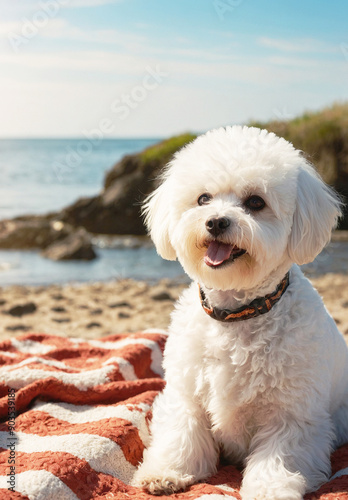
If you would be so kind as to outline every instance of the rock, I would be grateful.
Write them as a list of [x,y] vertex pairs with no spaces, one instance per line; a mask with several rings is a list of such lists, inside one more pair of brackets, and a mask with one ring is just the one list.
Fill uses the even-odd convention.
[[45,257],[54,260],[92,260],[97,257],[88,235],[84,229],[81,228],[65,238],[50,245],[40,254]]
[[26,325],[18,324],[16,325],[12,325],[8,326],[7,325],[5,329],[8,331],[14,331],[12,332],[19,331],[26,331],[31,330],[31,327]]
[[65,299],[64,295],[60,294],[55,294],[51,295],[51,298],[54,300],[60,301]]
[[20,317],[24,315],[34,313],[37,309],[37,308],[36,304],[32,302],[27,302],[29,303],[14,306],[10,308],[7,312],[9,314],[16,317]]
[[56,260],[80,259],[87,260],[93,260],[96,256],[91,241],[91,237],[84,228],[77,228],[58,219],[53,214],[46,216],[30,216],[20,217],[10,220],[6,220],[0,221],[0,248],[5,249],[30,249],[37,248],[42,249],[42,256]]
[[106,175],[102,192],[97,196],[90,198],[81,198],[71,205],[62,210],[59,215],[59,219],[74,226],[82,226],[91,233],[113,234],[144,235],[146,231],[140,213],[140,203],[157,185],[156,179],[165,165],[176,151],[188,142],[193,140],[196,136],[189,134],[184,134],[161,142],[148,148],[140,153],[126,156],[111,169]]
[[151,296],[152,299],[158,301],[164,301],[168,300],[173,301],[175,300],[170,294],[164,291],[162,292],[160,292]]
[[100,328],[102,325],[100,323],[96,322],[91,322],[87,324],[86,327],[87,328],[89,329],[94,328]]
[[99,315],[103,313],[103,309],[99,308],[97,308],[95,309],[90,311],[90,314],[93,315]]
[[60,221],[53,219],[51,215],[46,216],[30,216],[20,217],[10,220],[6,220],[0,221],[0,248],[5,249],[27,249],[38,248],[42,249],[55,242],[65,238],[74,228]]
[[67,312],[66,308],[64,307],[53,307],[52,306],[51,311],[56,312],[63,313]]
[[127,307],[131,308],[132,306],[127,302],[117,302],[115,303],[109,304],[108,307],[111,308],[116,308]]
[[122,319],[126,319],[131,317],[130,316],[128,313],[120,312],[118,314],[118,318]]
[[[176,151],[196,137],[190,134],[184,134],[158,143],[137,154],[126,156],[111,169],[106,175],[102,192],[93,198],[83,198],[63,210],[59,215],[60,219],[70,224],[82,226],[92,233],[144,235],[145,230],[140,213],[140,204],[144,199],[157,185],[158,176]],[[330,184],[342,195],[348,198],[348,104],[342,104],[314,113],[307,113],[292,120],[250,124],[271,131],[293,143],[297,149],[304,151],[309,160],[313,162],[325,181]],[[340,229],[348,229],[348,208],[340,224]]]

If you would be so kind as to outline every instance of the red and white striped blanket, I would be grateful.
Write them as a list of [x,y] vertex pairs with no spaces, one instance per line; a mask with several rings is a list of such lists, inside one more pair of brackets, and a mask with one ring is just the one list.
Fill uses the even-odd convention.
[[[148,423],[151,417],[151,405],[158,391],[163,388],[161,361],[166,338],[165,332],[153,331],[127,335],[114,335],[98,340],[85,340],[38,334],[27,334],[0,342],[0,452],[0,499],[68,500],[107,499],[144,499],[155,498],[129,485],[136,467],[149,440]],[[231,497],[239,499],[241,474],[234,466],[221,466],[217,474],[203,483],[194,485],[184,492],[172,496],[184,500],[214,500]],[[332,457],[333,478],[317,492],[307,495],[306,499],[348,499],[348,445],[336,451]]]

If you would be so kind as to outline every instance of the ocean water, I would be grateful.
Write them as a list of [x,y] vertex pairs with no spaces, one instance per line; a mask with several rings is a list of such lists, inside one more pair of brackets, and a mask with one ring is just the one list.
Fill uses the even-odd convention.
[[[105,172],[126,154],[138,152],[160,139],[106,139],[98,143],[82,139],[30,139],[0,140],[0,220],[26,214],[40,214],[58,210],[71,203],[81,196],[92,196],[98,193],[102,187]],[[102,240],[98,240],[96,250],[98,258],[89,262],[80,261],[56,262],[42,258],[38,251],[14,251],[0,250],[0,286],[19,284],[30,285],[90,281],[105,281],[113,279],[131,278],[153,281],[166,277],[182,281],[186,279],[179,263],[162,260],[151,245],[134,245],[127,240],[121,241],[117,238],[115,242],[108,240],[107,244]],[[329,272],[348,272],[348,242],[332,242],[314,262],[303,269],[310,275],[317,275]]]
[[101,189],[105,172],[109,169],[126,154],[135,153],[157,142],[159,139],[107,139],[97,142],[83,138],[79,139],[27,139],[0,140],[0,219],[31,213],[40,214],[58,210],[71,203],[81,196],[93,196]]
[[[102,187],[105,174],[111,167],[125,155],[138,152],[160,140],[158,139],[106,139],[99,141],[81,139],[24,139],[0,140],[0,219],[29,214],[41,214],[59,210],[83,196],[92,196],[98,193]],[[56,283],[87,281],[103,281],[116,278],[159,279],[165,276],[171,277],[183,275],[179,264],[170,262],[166,263],[159,258],[153,247],[123,248],[119,241],[115,248],[109,243],[107,249],[102,243],[96,248],[98,258],[91,262],[78,261],[56,262],[42,258],[38,251],[14,251],[0,250],[0,287],[15,284],[38,285]]]
[[163,278],[170,278],[180,282],[186,282],[187,280],[181,267],[178,262],[165,261],[158,256],[154,248],[148,247],[131,249],[113,248],[96,249],[98,258],[88,262],[84,261],[63,261],[57,262],[42,258],[37,251],[8,251],[0,250],[0,286],[18,285],[42,285],[87,282],[88,281],[108,281],[129,278],[151,282],[155,282]]

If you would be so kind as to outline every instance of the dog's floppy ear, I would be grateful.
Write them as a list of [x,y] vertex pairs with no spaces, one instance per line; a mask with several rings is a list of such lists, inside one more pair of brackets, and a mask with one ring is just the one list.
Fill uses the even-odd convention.
[[159,255],[163,258],[169,260],[176,260],[176,253],[170,241],[170,200],[171,196],[170,189],[170,181],[164,177],[165,180],[162,183],[155,191],[146,198],[142,209],[142,213],[145,217],[145,223]]
[[297,182],[297,197],[292,229],[289,239],[288,252],[291,259],[296,263],[300,265],[310,262],[316,257],[330,240],[331,236],[331,232],[336,226],[338,218],[341,214],[341,209],[342,203],[335,191],[325,184],[312,166],[308,163],[304,162],[299,171]]

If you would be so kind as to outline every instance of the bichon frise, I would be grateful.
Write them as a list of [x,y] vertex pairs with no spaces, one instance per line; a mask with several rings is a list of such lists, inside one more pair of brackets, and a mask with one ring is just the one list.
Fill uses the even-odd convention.
[[343,338],[321,300],[298,266],[313,260],[328,242],[340,212],[341,203],[336,195],[321,179],[312,167],[290,143],[263,129],[234,126],[211,131],[200,137],[177,153],[165,172],[160,186],[148,199],[144,209],[147,225],[158,252],[164,259],[178,259],[194,283],[182,295],[173,314],[164,356],[166,388],[155,400],[151,427],[152,441],[132,482],[153,494],[169,494],[216,473],[220,452],[230,461],[244,466],[241,494],[243,500],[299,500],[305,492],[316,489],[330,477],[330,454],[334,448],[348,441],[348,351]]

